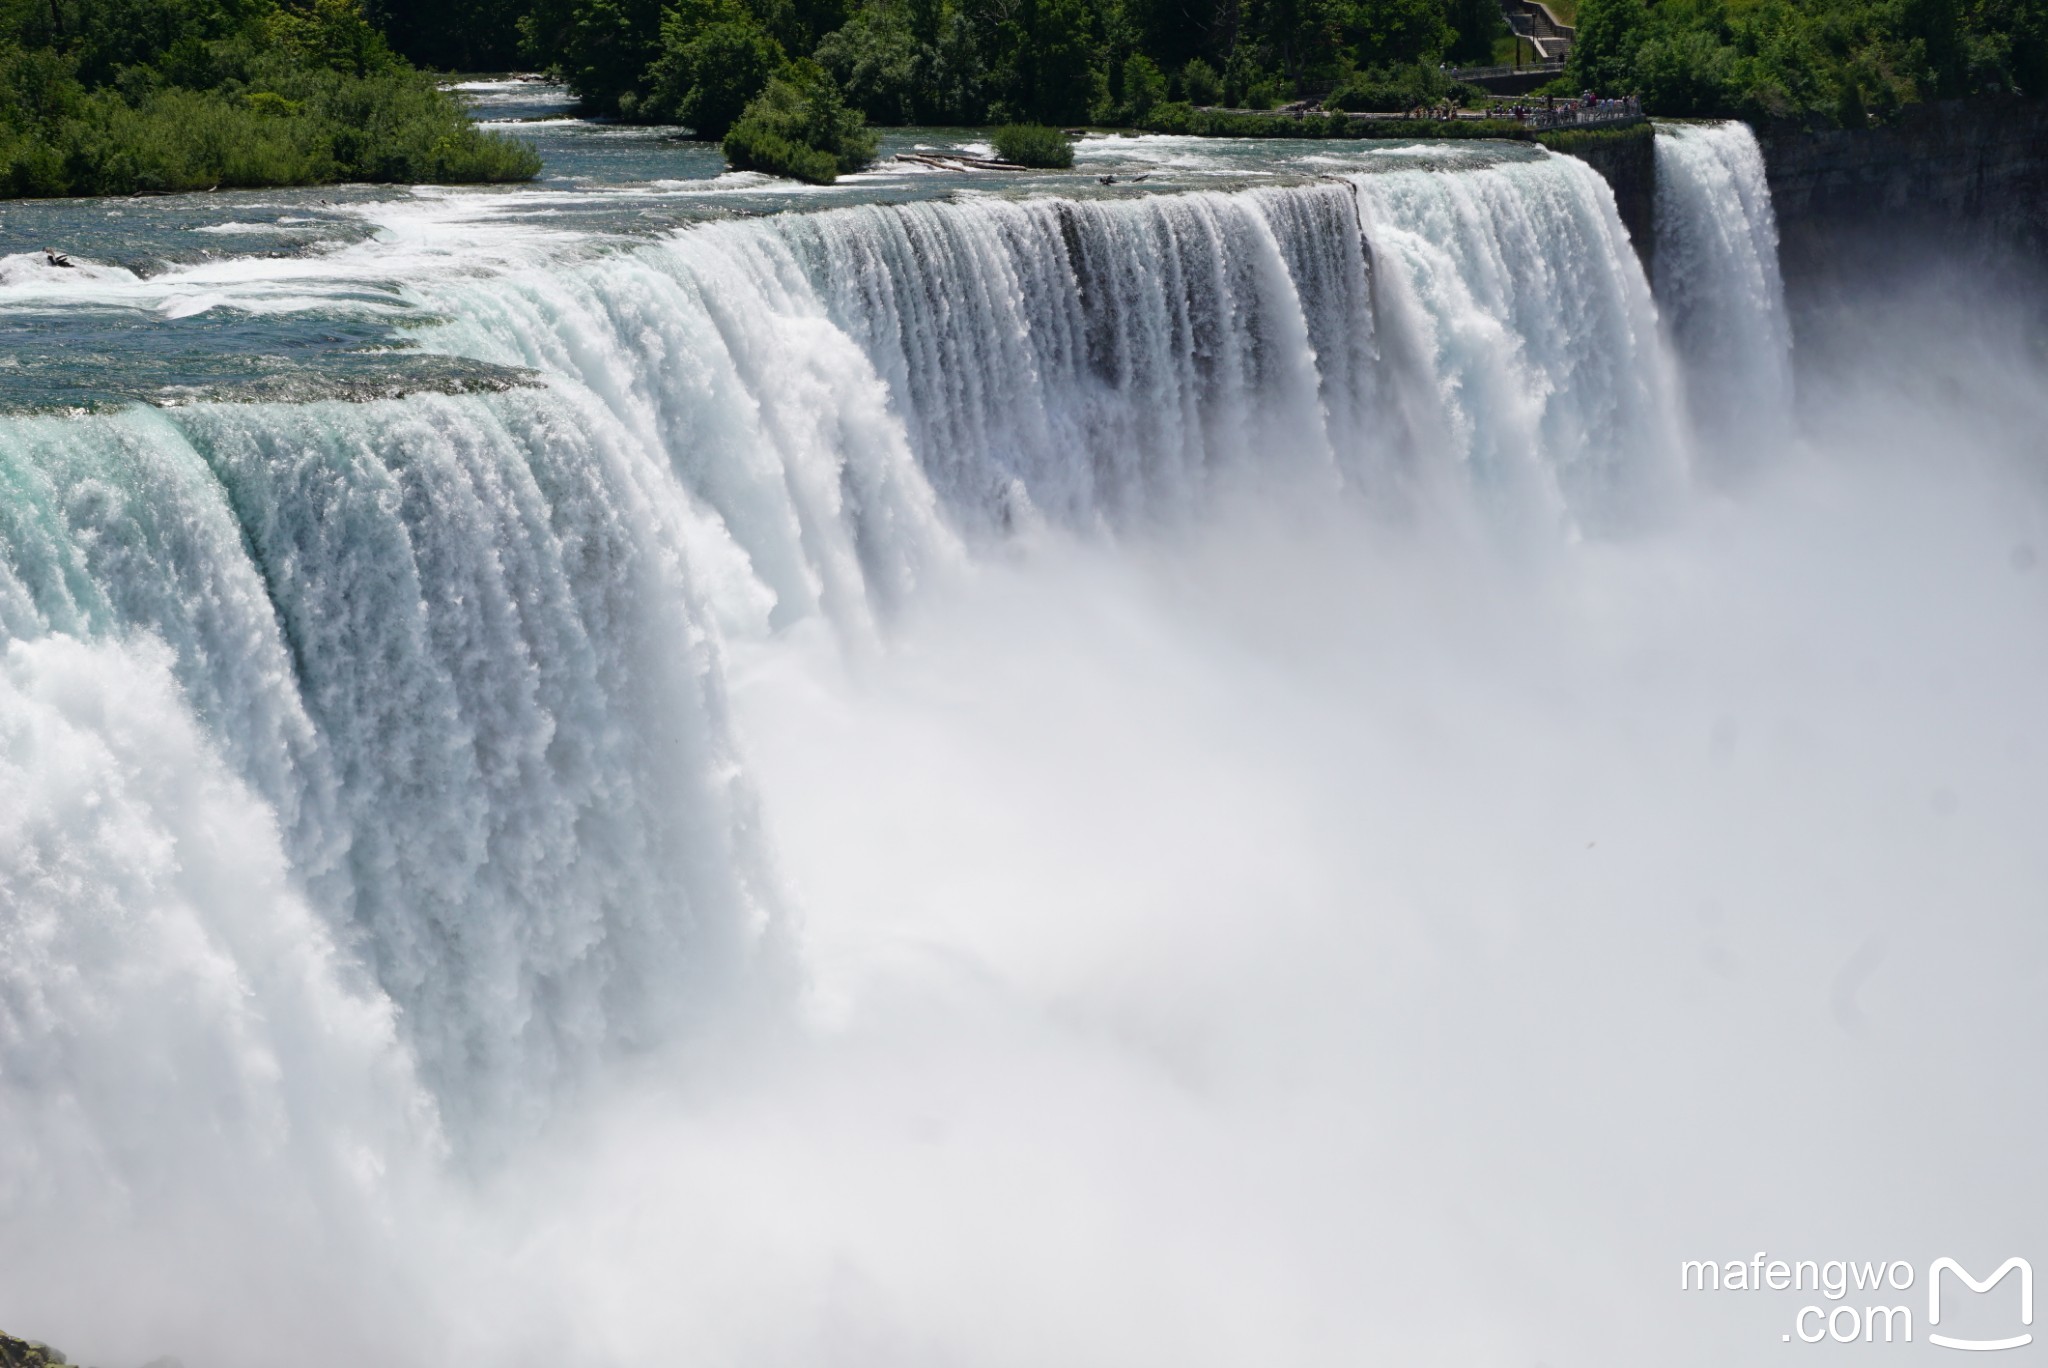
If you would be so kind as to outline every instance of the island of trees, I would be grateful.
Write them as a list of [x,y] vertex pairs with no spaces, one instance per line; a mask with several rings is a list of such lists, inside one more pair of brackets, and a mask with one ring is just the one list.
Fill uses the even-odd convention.
[[[525,178],[538,170],[534,153],[514,140],[475,130],[427,70],[546,69],[564,78],[590,115],[677,127],[722,143],[731,163],[826,181],[873,157],[873,124],[1011,125],[1012,147],[1046,147],[1041,129],[1088,124],[1179,130],[1200,105],[1263,110],[1302,100],[1339,110],[1397,110],[1464,95],[1446,69],[1513,59],[1514,45],[1496,0],[0,0],[0,193],[73,194],[331,181],[457,181]],[[1639,94],[1651,114],[1735,116],[1856,127],[1886,119],[1908,102],[1976,94],[2039,95],[2048,85],[2048,0],[1550,0],[1577,40],[1553,93]]]
[[394,51],[353,0],[0,0],[0,194],[50,196],[309,184],[339,181],[454,182],[531,178],[540,166],[530,146],[475,129],[458,101]]

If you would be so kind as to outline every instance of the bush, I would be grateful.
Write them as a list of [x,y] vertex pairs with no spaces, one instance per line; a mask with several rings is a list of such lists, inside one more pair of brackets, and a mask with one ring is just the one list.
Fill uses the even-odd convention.
[[1071,144],[1064,131],[1042,125],[1012,124],[996,130],[993,140],[998,157],[1003,160],[1031,167],[1061,169],[1073,166],[1073,153]]
[[1182,92],[1187,103],[1197,106],[1214,106],[1223,99],[1223,81],[1213,66],[1198,57],[1189,61],[1182,70],[1181,79]]
[[872,161],[879,141],[858,111],[848,107],[828,74],[814,62],[803,60],[791,63],[773,77],[723,139],[723,150],[732,168],[756,170],[819,184],[831,184],[838,175],[862,169]]
[[35,29],[20,18],[41,10],[0,11],[0,195],[74,195],[315,184],[335,181],[442,182],[526,179],[539,172],[539,158],[528,145],[474,127],[459,101],[393,56],[351,0],[305,0],[286,10],[267,0],[241,0],[231,8],[190,0],[175,24],[123,20],[115,6],[79,6],[66,30]]
[[1423,105],[1435,104],[1451,93],[1453,87],[1437,68],[1418,64],[1398,69],[1377,69],[1355,74],[1322,101],[1326,108],[1341,111],[1375,113],[1399,113]]
[[729,163],[734,169],[755,170],[815,184],[832,184],[840,171],[837,159],[830,153],[794,140],[778,131],[768,120],[753,117],[752,109],[725,136],[722,146]]

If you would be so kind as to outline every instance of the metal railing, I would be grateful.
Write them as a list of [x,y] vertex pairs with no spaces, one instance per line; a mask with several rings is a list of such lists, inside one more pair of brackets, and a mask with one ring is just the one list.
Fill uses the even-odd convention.
[[1551,129],[1624,125],[1641,121],[1643,116],[1639,103],[1631,100],[1613,100],[1590,107],[1575,103],[1547,110],[1536,110],[1523,118],[1525,126],[1546,130]]
[[1468,81],[1509,77],[1526,74],[1561,73],[1565,65],[1564,59],[1549,59],[1524,64],[1450,69],[1446,74],[1453,80]]

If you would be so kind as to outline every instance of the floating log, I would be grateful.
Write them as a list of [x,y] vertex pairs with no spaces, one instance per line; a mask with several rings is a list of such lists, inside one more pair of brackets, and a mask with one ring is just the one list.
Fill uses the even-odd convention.
[[986,170],[1021,171],[1031,169],[1019,164],[993,159],[957,155],[908,152],[895,154],[894,160],[926,165],[937,169],[961,171]]

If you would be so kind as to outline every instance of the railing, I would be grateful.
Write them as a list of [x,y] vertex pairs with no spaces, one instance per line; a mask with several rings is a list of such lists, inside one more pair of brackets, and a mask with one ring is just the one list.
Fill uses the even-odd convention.
[[1542,130],[1623,125],[1639,122],[1643,117],[1639,103],[1632,100],[1613,100],[1591,107],[1575,103],[1548,110],[1536,110],[1522,119],[1525,126]]
[[1561,73],[1566,65],[1563,59],[1552,59],[1533,62],[1517,66],[1513,65],[1449,69],[1446,74],[1453,80],[1468,81],[1502,78],[1528,74]]

